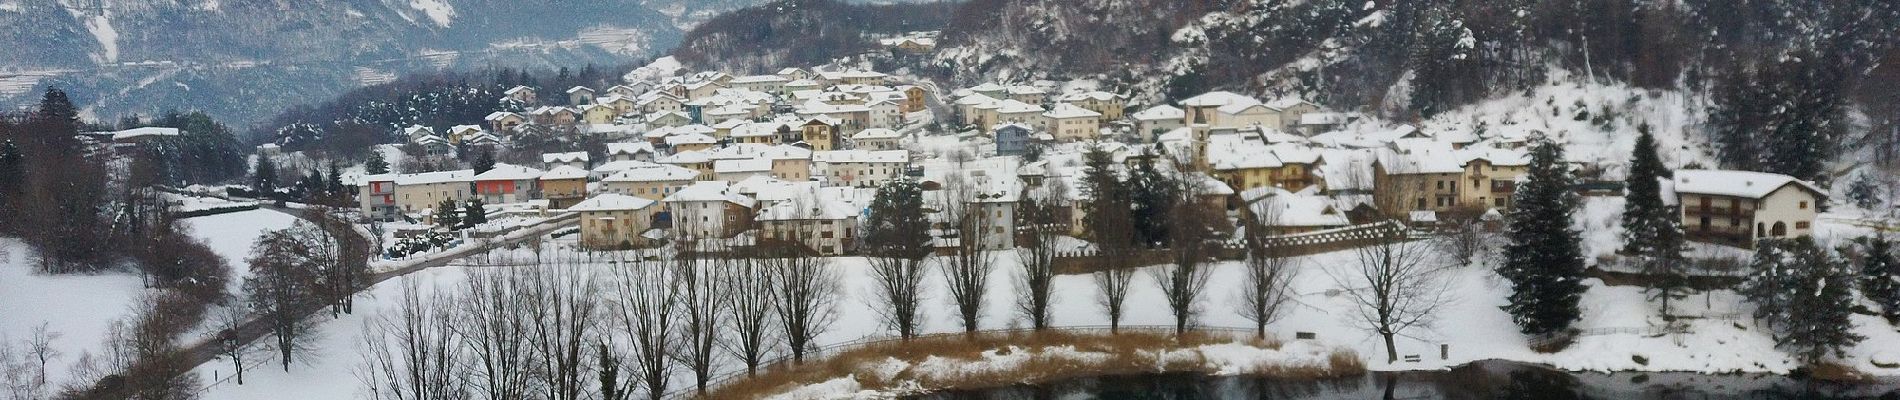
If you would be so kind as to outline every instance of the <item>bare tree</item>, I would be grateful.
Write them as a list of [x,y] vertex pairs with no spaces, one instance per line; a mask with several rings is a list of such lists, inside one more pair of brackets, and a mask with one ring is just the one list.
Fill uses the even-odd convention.
[[312,226],[292,230],[299,234],[309,250],[307,264],[319,272],[316,293],[329,303],[333,318],[353,311],[355,294],[367,288],[369,273],[368,261],[375,253],[370,242],[357,232],[342,209],[319,205],[313,205],[304,212],[306,220],[316,221]]
[[62,334],[52,331],[49,323],[44,322],[32,328],[28,337],[23,344],[25,352],[24,356],[29,357],[34,366],[34,386],[42,388],[47,387],[47,365],[54,359],[61,355],[58,349],[52,346],[52,342],[62,336]]
[[1047,329],[1053,323],[1051,312],[1054,290],[1053,282],[1056,275],[1054,268],[1060,231],[1057,224],[1059,218],[1054,209],[1060,200],[1061,194],[1051,193],[1042,200],[1026,199],[1018,206],[1018,216],[1025,226],[1026,233],[1016,249],[1016,254],[1022,266],[1015,278],[1019,298],[1016,307],[1019,315],[1028,320],[1032,328],[1039,330]]
[[725,286],[728,270],[720,268],[712,268],[694,252],[688,250],[693,246],[688,242],[681,242],[685,244],[674,255],[671,284],[680,304],[679,321],[679,333],[681,344],[675,357],[693,373],[697,390],[703,395],[711,379],[717,355],[717,344],[724,326],[720,320],[731,300]]
[[1353,320],[1360,328],[1380,334],[1385,344],[1389,363],[1398,360],[1395,338],[1412,327],[1430,326],[1437,311],[1452,301],[1449,291],[1450,283],[1443,275],[1444,266],[1435,257],[1428,242],[1412,240],[1403,228],[1395,224],[1389,226],[1375,243],[1356,249],[1357,265],[1350,268],[1346,267],[1327,269],[1338,286],[1355,305]]
[[239,329],[247,322],[248,310],[238,305],[234,304],[224,308],[214,315],[213,323],[216,330],[215,344],[220,357],[225,358],[231,362],[235,375],[236,384],[243,385],[244,373],[247,368],[245,360],[257,350],[251,343],[239,334]]
[[460,364],[466,350],[454,327],[457,322],[452,312],[445,310],[446,296],[425,294],[415,278],[404,277],[400,304],[393,314],[385,314],[364,327],[361,364],[355,374],[372,400],[427,400],[471,398]]
[[1485,210],[1477,207],[1459,207],[1448,212],[1439,225],[1435,241],[1443,252],[1455,258],[1463,264],[1469,264],[1477,260],[1496,244],[1497,236],[1487,231],[1484,219]]
[[765,268],[770,271],[775,314],[784,340],[796,363],[801,363],[813,346],[812,341],[829,328],[836,318],[836,306],[840,296],[840,277],[830,266],[827,259],[803,254],[801,246],[791,243],[767,245],[763,250]]
[[773,310],[777,303],[774,295],[773,272],[749,247],[736,249],[736,254],[716,260],[720,269],[726,270],[725,290],[731,295],[728,307],[728,326],[732,333],[724,337],[721,347],[744,363],[749,376],[755,373],[773,349]]
[[455,326],[468,355],[461,370],[471,378],[470,390],[482,398],[529,398],[535,393],[533,372],[530,367],[534,354],[529,338],[532,334],[530,316],[518,286],[520,270],[512,268],[474,270],[462,286],[461,297],[455,300],[457,306]]
[[524,267],[521,277],[525,280],[520,297],[524,299],[529,321],[528,345],[533,349],[534,372],[545,400],[580,400],[589,393],[588,382],[594,359],[586,354],[596,332],[600,290],[596,276],[574,263],[573,254],[565,254],[551,267]]
[[988,280],[994,268],[994,254],[983,249],[984,235],[997,225],[990,216],[987,203],[979,203],[971,184],[955,177],[946,180],[939,200],[938,211],[941,220],[953,226],[955,231],[955,242],[950,245],[950,254],[943,257],[942,268],[950,301],[959,314],[959,322],[966,332],[978,331],[984,304],[984,298],[989,289]]
[[282,368],[287,372],[292,362],[314,350],[314,324],[306,318],[304,313],[323,304],[313,297],[314,272],[300,264],[308,252],[306,244],[293,233],[294,227],[288,230],[265,232],[253,246],[252,255],[248,261],[253,275],[245,280],[244,287],[251,309],[259,321],[267,326],[274,341],[271,348],[277,353]]
[[665,395],[673,370],[672,356],[677,352],[678,340],[675,324],[678,314],[679,301],[672,275],[663,265],[636,261],[616,268],[620,279],[615,309],[619,314],[618,320],[628,337],[633,369],[650,399],[659,400]]
[[[1292,296],[1291,283],[1298,276],[1294,260],[1286,251],[1286,246],[1272,241],[1260,220],[1274,220],[1270,218],[1257,218],[1247,221],[1244,240],[1246,252],[1245,276],[1240,289],[1237,303],[1241,315],[1253,323],[1258,337],[1267,338],[1266,325],[1278,319]],[[1257,208],[1254,213],[1276,212]]]
[[1172,264],[1149,270],[1154,281],[1164,295],[1173,316],[1177,335],[1184,333],[1200,312],[1197,304],[1211,277],[1211,269],[1205,264],[1212,252],[1216,235],[1214,229],[1225,222],[1224,217],[1196,201],[1194,188],[1184,176],[1176,175],[1168,179],[1185,195],[1173,202],[1172,218],[1167,224],[1170,240],[1169,253]]

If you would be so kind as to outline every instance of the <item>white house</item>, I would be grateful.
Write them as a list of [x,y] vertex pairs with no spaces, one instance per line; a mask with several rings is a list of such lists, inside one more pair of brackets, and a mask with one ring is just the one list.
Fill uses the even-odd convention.
[[1812,184],[1786,175],[1758,172],[1718,170],[1681,170],[1675,172],[1671,185],[1680,209],[1681,221],[1686,237],[1696,240],[1750,248],[1756,239],[1797,237],[1811,234],[1820,203],[1826,199],[1825,192]]

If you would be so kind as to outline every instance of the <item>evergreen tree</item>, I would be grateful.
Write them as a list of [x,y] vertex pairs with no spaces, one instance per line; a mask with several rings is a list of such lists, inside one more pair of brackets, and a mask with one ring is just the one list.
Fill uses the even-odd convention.
[[1858,238],[1855,242],[1860,246],[1863,255],[1860,276],[1860,287],[1864,296],[1882,307],[1882,315],[1890,321],[1900,321],[1900,258],[1896,257],[1891,240],[1887,239],[1882,235],[1878,234],[1873,236]]
[[1866,174],[1863,174],[1848,187],[1847,196],[1856,206],[1865,210],[1872,210],[1879,206],[1880,201],[1876,186],[1873,181],[1873,178]]
[[385,174],[390,172],[390,166],[380,151],[372,151],[366,161],[365,166],[365,170],[367,174]]
[[1569,228],[1577,202],[1571,190],[1573,179],[1558,144],[1541,139],[1532,150],[1529,171],[1515,193],[1515,207],[1508,216],[1510,242],[1505,249],[1506,259],[1498,272],[1511,281],[1514,291],[1505,307],[1524,333],[1536,335],[1565,331],[1580,315],[1578,304],[1586,287],[1582,285],[1584,269],[1579,234]]
[[485,148],[481,150],[478,150],[474,160],[470,162],[475,174],[481,174],[493,169],[496,163],[493,149]]
[[922,186],[912,178],[892,180],[879,187],[870,207],[870,213],[865,220],[863,236],[865,248],[870,255],[920,261],[931,253],[930,222],[923,211],[924,204]]
[[1783,288],[1787,302],[1784,322],[1779,325],[1777,345],[1809,363],[1818,362],[1829,354],[1839,357],[1844,355],[1843,350],[1865,338],[1852,332],[1854,325],[1850,318],[1855,305],[1852,289],[1853,275],[1839,259],[1807,237],[1800,237],[1793,240],[1790,247],[1789,286]]
[[1125,230],[1131,230],[1129,191],[1115,170],[1118,165],[1111,154],[1097,146],[1092,146],[1084,155],[1084,174],[1080,190],[1087,200],[1083,202],[1084,216],[1083,222],[1091,239],[1096,241],[1099,247],[1125,247],[1132,243],[1132,233]]
[[80,125],[77,107],[70,100],[66,92],[55,87],[48,87],[44,93],[38,111],[32,116],[35,122],[43,123],[45,127],[49,129],[47,133],[51,135],[59,135],[68,137],[77,133]]
[[450,230],[459,230],[462,226],[462,219],[460,216],[460,211],[456,203],[453,199],[443,199],[435,208],[433,214],[434,223],[439,227]]
[[348,196],[348,190],[343,181],[339,164],[335,162],[329,163],[328,176],[326,191],[328,196],[341,199]]
[[487,222],[486,214],[483,201],[479,198],[471,198],[465,205],[463,212],[463,221],[465,225],[470,227]]
[[1756,241],[1756,248],[1750,264],[1750,274],[1738,292],[1757,306],[1753,315],[1755,320],[1771,328],[1786,320],[1788,307],[1787,289],[1793,286],[1791,279],[1793,275],[1790,270],[1791,260],[1788,248],[1792,246],[1792,240],[1771,238]]
[[252,189],[264,197],[273,197],[278,187],[277,169],[272,158],[266,155],[260,154],[256,158],[253,168]]
[[1133,208],[1131,214],[1136,242],[1145,246],[1152,246],[1168,243],[1168,233],[1171,220],[1169,214],[1174,208],[1175,202],[1181,197],[1180,188],[1160,170],[1154,161],[1162,155],[1148,154],[1139,161],[1130,173],[1127,185]]
[[[16,206],[25,192],[25,159],[16,143],[11,140],[0,142],[0,220],[14,221]],[[8,229],[0,228],[0,232],[12,232]],[[9,228],[17,228],[17,224],[10,224]]]
[[1687,276],[1682,270],[1687,264],[1681,256],[1683,238],[1677,214],[1662,199],[1659,180],[1669,178],[1672,174],[1661,162],[1656,150],[1655,140],[1647,124],[1639,127],[1640,134],[1636,142],[1629,174],[1626,180],[1626,202],[1622,218],[1625,230],[1623,252],[1642,263],[1653,299],[1660,300],[1663,318],[1670,318],[1671,302],[1688,295]]

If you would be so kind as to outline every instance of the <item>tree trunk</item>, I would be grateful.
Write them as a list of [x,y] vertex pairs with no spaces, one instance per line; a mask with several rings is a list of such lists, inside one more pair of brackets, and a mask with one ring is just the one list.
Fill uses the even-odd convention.
[[1381,332],[1388,355],[1388,364],[1396,363],[1397,358],[1395,342],[1393,333],[1385,332]]

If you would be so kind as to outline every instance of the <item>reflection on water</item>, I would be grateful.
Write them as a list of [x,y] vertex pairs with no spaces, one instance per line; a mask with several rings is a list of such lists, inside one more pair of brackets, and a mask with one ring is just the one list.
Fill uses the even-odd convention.
[[1326,380],[1292,380],[1258,377],[1212,377],[1188,374],[1101,377],[982,390],[946,392],[908,398],[916,400],[1048,400],[1115,399],[1141,400],[1210,399],[1532,399],[1540,400],[1593,399],[1900,399],[1900,381],[1888,380],[1859,384],[1845,384],[1810,382],[1776,375],[1753,374],[1709,375],[1686,373],[1571,373],[1517,363],[1486,361],[1446,371],[1433,371],[1369,374],[1361,377]]

